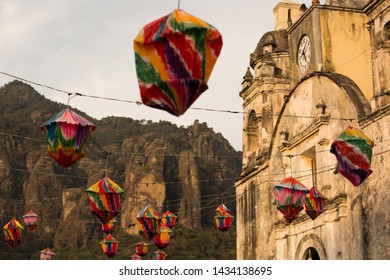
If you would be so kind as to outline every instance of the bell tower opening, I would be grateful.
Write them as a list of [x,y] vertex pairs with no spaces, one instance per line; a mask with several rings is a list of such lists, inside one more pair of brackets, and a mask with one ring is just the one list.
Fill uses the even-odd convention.
[[247,127],[248,146],[248,150],[247,150],[250,154],[256,151],[258,144],[258,134],[257,119],[256,112],[253,110],[252,110],[249,115]]

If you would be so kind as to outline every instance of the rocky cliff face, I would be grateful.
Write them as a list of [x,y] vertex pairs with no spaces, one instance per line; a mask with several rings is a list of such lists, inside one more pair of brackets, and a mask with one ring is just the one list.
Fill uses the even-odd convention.
[[131,119],[110,117],[98,121],[87,116],[98,128],[92,135],[86,150],[86,157],[67,169],[61,167],[45,153],[45,146],[43,133],[39,131],[39,125],[63,109],[61,105],[45,99],[29,86],[16,80],[0,89],[0,201],[1,220],[2,226],[14,216],[20,218],[27,210],[32,210],[41,216],[41,222],[35,235],[50,245],[60,250],[72,250],[76,248],[86,248],[89,240],[100,240],[102,236],[101,227],[97,219],[90,214],[90,209],[85,190],[106,175],[124,189],[125,193],[122,198],[121,212],[118,218],[120,228],[128,233],[136,235],[135,218],[138,212],[145,206],[149,204],[159,211],[164,212],[168,209],[179,217],[178,221],[185,227],[204,228],[213,224],[214,210],[221,201],[220,196],[222,192],[229,201],[229,206],[233,212],[235,207],[234,192],[234,179],[239,176],[241,167],[240,153],[236,152],[222,135],[216,133],[205,124],[195,121],[193,125],[186,128],[163,122],[158,123],[137,121]]

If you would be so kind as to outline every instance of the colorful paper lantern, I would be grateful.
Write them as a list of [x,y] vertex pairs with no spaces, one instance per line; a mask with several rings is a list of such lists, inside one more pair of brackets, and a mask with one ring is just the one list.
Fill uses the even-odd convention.
[[100,242],[104,255],[105,253],[109,258],[113,258],[116,255],[118,247],[119,242],[111,235],[109,234],[104,240]]
[[325,203],[326,198],[314,187],[312,187],[309,193],[306,195],[305,204],[304,203],[306,213],[310,216],[312,220],[315,220],[323,211]]
[[181,116],[208,87],[207,83],[220,52],[223,44],[221,35],[215,27],[181,10],[174,10],[172,13],[150,23],[143,27],[134,40],[134,45],[136,68],[142,103],[148,106],[163,110],[177,116]]
[[149,243],[145,242],[141,240],[142,241],[138,242],[135,246],[136,250],[136,254],[137,254],[142,257],[143,256],[147,255],[149,247]]
[[45,248],[44,250],[40,251],[40,259],[43,260],[50,260],[54,259],[55,255],[49,248]]
[[217,210],[215,210],[217,215],[224,215],[226,213],[230,213],[230,210],[225,206],[227,205],[221,204],[215,209]]
[[166,211],[163,215],[162,213],[162,218],[161,223],[165,225],[171,229],[175,224],[177,219],[177,216],[170,212],[171,211]]
[[235,217],[228,212],[223,213],[225,214],[221,214],[217,215],[214,217],[217,229],[223,232],[229,230],[233,222],[234,218]]
[[360,185],[372,172],[370,168],[372,155],[372,149],[374,145],[373,141],[360,130],[349,125],[338,137],[338,139],[332,143],[330,152],[336,155],[338,163],[338,171],[352,183],[356,187]]
[[309,191],[304,185],[297,180],[292,177],[288,177],[283,180],[279,185],[274,186],[273,190],[278,210],[282,213],[285,219],[289,223],[291,223],[302,209],[306,198],[306,195]]
[[36,229],[38,225],[39,216],[35,213],[32,211],[28,211],[23,217],[23,222],[25,226],[28,230],[32,231]]
[[169,245],[170,239],[171,233],[172,235],[172,230],[167,226],[163,224],[161,224],[159,225],[158,234],[154,237],[153,242],[156,247],[161,250],[165,248]]
[[43,124],[41,126],[41,130],[45,131],[47,146],[47,152],[59,165],[66,168],[70,166],[85,156],[84,150],[88,139],[92,131],[94,131],[96,127],[91,122],[77,114],[68,107]]
[[86,190],[87,196],[92,209],[91,211],[103,224],[107,224],[111,220],[119,213],[120,209],[120,199],[124,192],[117,184],[107,177],[106,177],[96,183]]
[[168,255],[163,251],[162,250],[158,250],[154,252],[153,255],[153,259],[156,260],[165,260]]
[[139,230],[139,234],[147,241],[150,241],[157,235],[158,231],[159,224],[161,223],[161,215],[151,206],[149,205],[145,207],[137,214],[137,225]]
[[14,216],[3,228],[4,237],[6,246],[7,246],[11,249],[16,247],[21,241],[21,232],[24,228]]

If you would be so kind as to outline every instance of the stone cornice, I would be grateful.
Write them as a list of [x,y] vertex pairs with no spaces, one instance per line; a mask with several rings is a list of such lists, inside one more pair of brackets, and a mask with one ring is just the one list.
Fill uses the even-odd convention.
[[313,123],[312,123],[306,128],[300,132],[299,132],[289,141],[284,142],[280,147],[279,145],[279,150],[282,152],[290,149],[296,146],[304,141],[311,136],[318,132],[320,127],[323,125],[329,125],[329,121],[330,117],[327,115],[322,115],[315,119]]
[[235,182],[235,187],[239,187],[237,186],[242,185],[245,183],[249,180],[250,180],[254,177],[259,173],[263,171],[269,167],[269,165],[268,161],[263,164],[264,165],[258,166],[256,165],[254,168],[243,175],[238,179]]
[[371,114],[363,118],[362,118],[358,121],[360,126],[363,128],[373,123],[379,121],[377,120],[384,118],[382,117],[389,116],[390,114],[390,104],[383,107],[382,107],[375,111]]

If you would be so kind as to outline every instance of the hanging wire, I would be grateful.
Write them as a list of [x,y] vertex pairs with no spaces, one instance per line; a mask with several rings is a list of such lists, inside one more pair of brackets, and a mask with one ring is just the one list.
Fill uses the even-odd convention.
[[[139,152],[130,152],[125,154],[132,156],[135,155],[144,156],[148,156],[153,155],[153,156],[176,157],[186,157],[205,158],[205,157],[209,158],[211,156],[206,156],[194,154],[185,154],[187,155],[168,153],[159,153],[147,154]],[[0,130],[0,135],[4,135],[39,142],[46,143],[46,141],[41,139],[10,133],[2,132]],[[248,158],[251,156],[244,156],[241,154],[239,155],[216,155],[213,157],[218,158]],[[300,156],[300,154],[291,154],[289,155],[271,155],[270,158],[280,158],[292,156]],[[100,149],[93,146],[90,146],[86,148],[93,151],[102,153],[106,154],[106,151]],[[330,149],[320,150],[316,151],[316,154],[327,152],[330,152]],[[123,155],[123,152],[110,152],[110,155]],[[379,143],[386,142],[390,141],[390,139],[383,139],[374,142]],[[88,161],[88,158],[83,159]]]
[[[92,95],[76,92],[72,92],[60,89],[40,83],[36,82],[23,78],[4,72],[0,71],[0,74],[8,76],[24,82],[42,87],[59,92],[78,96],[98,99],[105,100],[120,102],[135,104],[141,106],[144,104],[139,101],[130,100],[124,99],[120,99],[108,97]],[[195,107],[190,107],[189,110],[198,110],[212,112],[216,112],[234,114],[238,114],[249,115],[250,112],[239,111],[224,109],[207,108]],[[319,118],[317,116],[313,116],[291,115],[286,114],[280,116],[290,118],[313,119]],[[349,117],[345,118],[339,117],[329,117],[329,120],[342,120],[351,121],[359,119],[355,117]],[[273,114],[267,115],[256,113],[256,116],[261,116],[263,119],[275,117],[279,117],[280,113]]]
[[47,85],[29,80],[15,75],[0,71],[0,74],[11,77],[24,82],[42,87],[55,91],[63,93],[85,97],[100,99],[114,101],[129,103],[133,103],[138,105],[142,105],[142,102],[122,99],[113,98],[100,96],[83,94],[78,92],[72,92],[64,90]]
[[178,2],[177,9],[180,10],[180,0],[178,0]]

